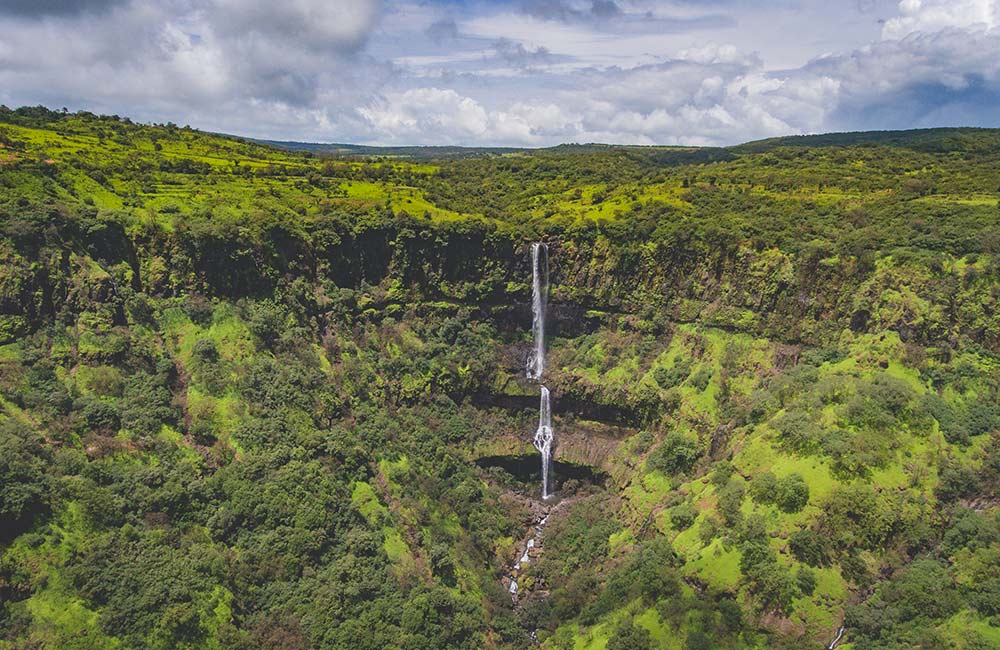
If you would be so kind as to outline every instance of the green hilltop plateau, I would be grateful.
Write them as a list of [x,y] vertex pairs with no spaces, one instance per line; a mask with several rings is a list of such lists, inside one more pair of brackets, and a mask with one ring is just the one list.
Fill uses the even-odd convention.
[[[997,650],[1000,639],[1000,129],[946,129],[788,137],[723,148],[568,145],[540,150],[272,145],[178,127],[38,108],[0,109],[0,649],[358,650],[602,650],[803,648]],[[540,500],[540,461],[531,442],[538,420],[538,387],[524,378],[532,325],[532,242],[548,243],[550,278],[545,382],[552,394],[557,496]],[[516,572],[517,598],[507,585],[529,538],[538,542]]]

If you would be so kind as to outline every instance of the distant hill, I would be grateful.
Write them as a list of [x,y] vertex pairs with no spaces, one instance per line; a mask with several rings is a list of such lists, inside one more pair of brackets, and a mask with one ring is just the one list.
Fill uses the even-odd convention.
[[300,151],[308,151],[313,153],[349,157],[373,157],[377,156],[418,160],[453,160],[492,155],[503,155],[527,152],[531,149],[507,147],[422,146],[376,146],[336,143],[317,143],[290,141],[264,140],[252,140],[258,143],[287,150]]
[[375,158],[389,158],[428,162],[435,161],[454,161],[478,158],[517,155],[529,155],[539,157],[555,157],[603,154],[619,151],[633,158],[657,165],[672,166],[727,161],[735,157],[731,148],[713,147],[621,145],[595,143],[579,144],[573,143],[541,148],[440,146],[377,146],[336,143],[316,143],[289,141],[258,140],[228,136],[289,151],[303,151],[323,156],[364,159]]
[[784,147],[812,147],[884,146],[910,149],[930,153],[944,153],[952,151],[981,152],[1000,149],[1000,129],[963,127],[959,128],[937,128],[888,131],[874,131],[781,136],[725,147],[671,146],[647,146],[591,143],[583,144],[564,144],[541,148],[519,147],[413,146],[378,146],[337,143],[321,143],[269,140],[251,140],[257,143],[292,151],[308,151],[316,154],[358,158],[381,157],[415,160],[452,160],[518,154],[543,155],[547,154],[562,155],[585,154],[622,150],[661,164],[671,165],[730,160],[737,154],[764,152]]
[[592,143],[569,143],[546,147],[483,147],[461,146],[380,146],[337,143],[322,143],[253,139],[227,135],[264,145],[292,151],[307,151],[315,154],[360,158],[381,157],[417,160],[457,160],[482,157],[521,154],[577,155],[622,150],[666,158],[687,157],[698,151],[723,151],[719,148],[678,146],[650,146]]
[[873,131],[786,136],[754,141],[729,148],[742,153],[757,153],[781,147],[811,147],[884,146],[905,148],[932,153],[941,153],[951,151],[983,151],[991,149],[1000,149],[1000,129],[964,127],[960,128],[935,128],[887,131]]

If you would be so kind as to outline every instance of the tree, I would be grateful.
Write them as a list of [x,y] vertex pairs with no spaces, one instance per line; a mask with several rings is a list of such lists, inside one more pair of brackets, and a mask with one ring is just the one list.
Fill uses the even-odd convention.
[[661,445],[652,452],[647,462],[650,468],[668,474],[687,471],[691,468],[700,455],[701,451],[697,442],[678,432],[674,431],[667,435]]
[[779,442],[788,449],[802,453],[810,453],[816,449],[822,437],[822,433],[818,425],[805,413],[801,411],[789,411],[775,420],[771,425],[778,433]]
[[952,502],[962,498],[968,497],[976,493],[979,487],[979,478],[974,470],[958,461],[948,461],[943,463],[940,472],[940,481],[935,491],[936,496],[944,502]]
[[750,483],[749,490],[750,494],[755,501],[762,504],[767,504],[774,503],[778,482],[776,477],[773,473],[768,471],[754,477]]
[[176,420],[176,412],[172,405],[172,396],[162,377],[144,372],[140,372],[125,379],[120,417],[122,427],[127,429],[138,435],[153,436],[159,432],[163,424],[173,424]]
[[799,561],[814,567],[825,566],[829,560],[825,539],[822,535],[810,529],[804,529],[793,532],[789,537],[789,548],[795,558]]
[[802,476],[796,473],[780,479],[777,483],[775,494],[775,502],[779,509],[787,513],[792,513],[799,512],[805,506],[809,499],[809,489]]
[[0,540],[16,535],[29,527],[35,517],[49,508],[54,486],[54,479],[47,471],[52,456],[40,436],[15,420],[6,420],[0,426]]
[[678,530],[684,530],[691,526],[699,514],[691,504],[683,503],[670,509],[670,518],[672,526]]
[[717,494],[718,504],[718,510],[723,517],[727,524],[732,525],[738,523],[741,513],[740,509],[742,504],[745,493],[745,489],[741,480],[737,478],[732,478],[726,486],[719,490]]
[[286,317],[286,310],[271,299],[255,302],[250,306],[249,321],[248,326],[252,334],[269,347],[273,346],[285,329]]
[[473,613],[474,609],[472,601],[452,595],[447,589],[439,586],[417,588],[410,596],[403,608],[402,615],[402,626],[405,633],[403,647],[412,650],[465,649],[472,650],[481,646],[476,630],[478,626]]

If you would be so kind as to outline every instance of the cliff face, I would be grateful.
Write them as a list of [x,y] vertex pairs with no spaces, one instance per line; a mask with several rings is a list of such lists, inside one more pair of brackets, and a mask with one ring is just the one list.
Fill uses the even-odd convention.
[[[556,433],[553,456],[556,462],[593,468],[615,478],[620,474],[626,461],[618,455],[619,448],[625,439],[635,431],[617,427],[612,427],[595,422],[561,418],[556,418],[554,422]],[[503,435],[479,439],[468,451],[471,460],[494,457],[519,457],[525,455],[537,457],[537,451],[532,447],[530,434],[519,431],[511,431]]]
[[[2,252],[5,263],[0,273],[0,317],[7,340],[85,302],[111,303],[121,310],[130,295],[169,296],[194,291],[229,299],[292,294],[318,323],[327,317],[332,298],[348,309],[376,309],[423,301],[449,301],[482,310],[482,316],[517,325],[530,300],[528,241],[521,236],[474,220],[458,226],[434,225],[401,217],[375,225],[313,224],[299,233],[276,227],[257,232],[167,232],[132,227],[128,232],[114,221],[51,214],[43,224],[9,239]],[[856,331],[897,330],[904,340],[928,343],[966,337],[993,351],[1000,350],[1000,321],[996,317],[995,267],[986,256],[970,261],[942,254],[850,255],[820,246],[792,251],[692,238],[665,243],[617,241],[599,233],[573,237],[558,233],[550,237],[552,330],[576,335],[612,318],[627,317],[635,328],[662,328],[669,322],[695,322],[787,341],[817,344],[848,327]]]

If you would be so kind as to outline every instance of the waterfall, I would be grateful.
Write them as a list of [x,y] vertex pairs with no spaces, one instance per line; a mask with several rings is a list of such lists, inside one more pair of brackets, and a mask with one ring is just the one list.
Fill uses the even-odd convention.
[[542,458],[542,496],[545,500],[550,497],[549,480],[552,468],[551,451],[553,439],[553,430],[551,422],[551,411],[549,391],[542,381],[545,369],[545,322],[548,288],[548,246],[541,243],[533,243],[531,248],[532,256],[532,328],[534,348],[527,361],[526,376],[540,384],[540,402],[539,423],[533,441],[534,446],[539,450]]
[[551,449],[553,438],[553,429],[551,425],[551,414],[549,390],[542,384],[540,388],[541,393],[540,404],[539,423],[534,437],[533,444],[540,452],[542,459],[542,496],[544,500],[552,495],[549,490],[549,476],[551,468]]
[[533,243],[531,248],[532,256],[532,311],[533,315],[532,328],[534,348],[527,362],[527,377],[539,382],[544,374],[545,362],[544,334],[545,330],[545,315],[547,303],[548,285],[548,249],[546,245],[541,243]]

